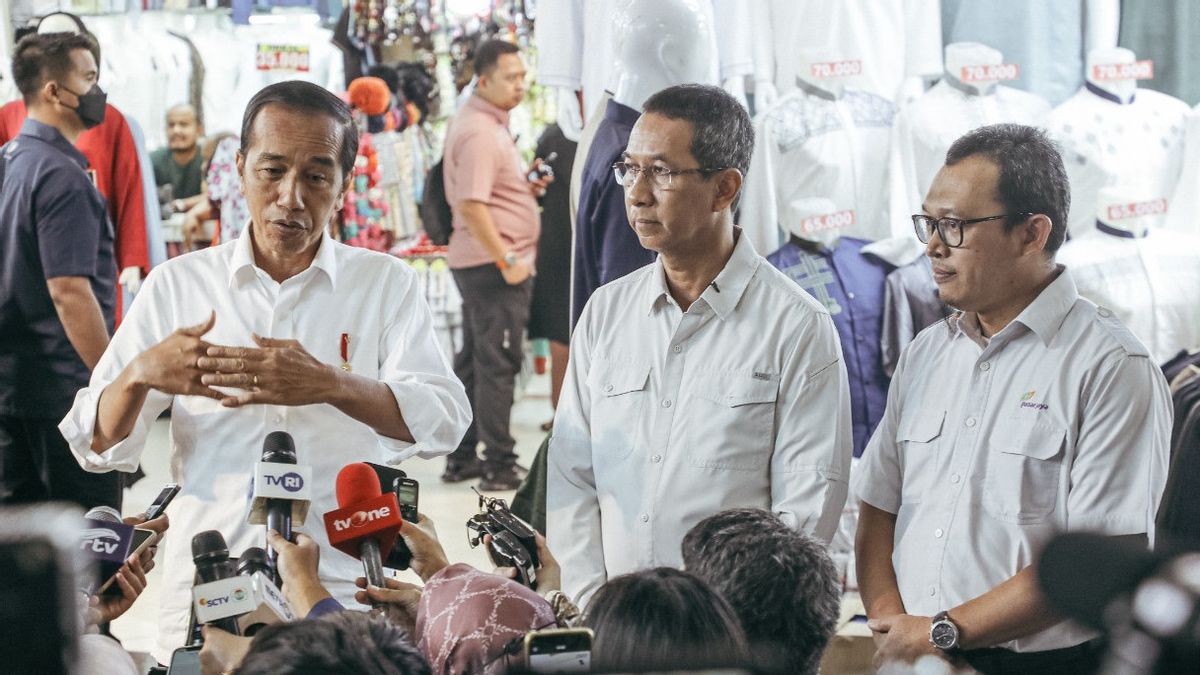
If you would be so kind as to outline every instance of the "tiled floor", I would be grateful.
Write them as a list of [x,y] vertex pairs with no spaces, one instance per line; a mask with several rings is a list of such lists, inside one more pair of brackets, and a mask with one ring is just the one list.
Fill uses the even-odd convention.
[[[448,486],[439,480],[445,461],[412,459],[401,467],[420,483],[420,510],[434,519],[441,541],[451,562],[467,562],[486,570],[492,568],[483,549],[472,549],[468,546],[465,521],[477,511],[478,501],[471,489],[474,480]],[[512,429],[517,441],[516,449],[521,464],[528,466],[545,435],[539,427],[553,416],[549,400],[549,379],[545,376],[535,376],[528,381],[523,396],[513,408]],[[150,572],[148,588],[130,611],[113,623],[112,630],[130,652],[149,652],[156,639],[160,568]],[[145,508],[169,479],[167,448],[168,421],[160,420],[153,428],[143,459],[143,468],[147,476],[126,492],[124,503],[131,514]],[[397,578],[414,582],[419,581],[411,571],[404,571]],[[492,493],[510,500],[512,493]]]

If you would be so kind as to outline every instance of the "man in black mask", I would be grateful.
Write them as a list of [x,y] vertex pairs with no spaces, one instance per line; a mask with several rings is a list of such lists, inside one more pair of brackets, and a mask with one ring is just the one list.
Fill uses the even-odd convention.
[[120,474],[90,474],[79,468],[57,427],[106,347],[113,328],[116,268],[113,253],[113,228],[84,156],[74,145],[80,133],[104,121],[106,97],[97,85],[98,69],[89,40],[80,34],[55,33],[27,36],[17,46],[12,60],[13,77],[29,112],[19,135],[0,149],[0,504],[54,500],[75,502],[88,509],[101,504],[120,509]]

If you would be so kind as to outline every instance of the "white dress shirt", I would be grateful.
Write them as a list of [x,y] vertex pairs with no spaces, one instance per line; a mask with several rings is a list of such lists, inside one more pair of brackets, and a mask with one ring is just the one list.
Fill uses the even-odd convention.
[[1196,106],[1188,116],[1185,137],[1185,149],[1183,165],[1173,198],[1168,204],[1167,228],[1200,236],[1200,106]]
[[921,205],[935,176],[945,163],[945,156],[954,141],[968,132],[983,126],[1000,123],[1039,124],[1051,108],[1049,103],[1034,94],[1001,85],[994,86],[984,93],[974,86],[961,83],[947,76],[902,110],[896,117],[891,146],[890,187],[892,235],[912,238],[911,214],[921,213]]
[[1181,350],[1191,350],[1200,347],[1200,237],[1161,229],[1152,229],[1138,236],[1119,236],[1097,230],[1067,242],[1058,253],[1057,260],[1071,270],[1081,296],[1109,309],[1147,346],[1154,361],[1160,364],[1167,362]]
[[[395,463],[415,454],[428,458],[450,452],[460,440],[471,418],[465,392],[436,342],[431,316],[415,273],[397,258],[337,243],[325,235],[310,268],[278,284],[254,263],[250,236],[170,260],[152,271],[70,412],[59,427],[82,467],[92,472],[136,469],[152,423],[165,408],[171,408],[170,447],[172,479],[183,488],[168,510],[172,525],[160,555],[164,566],[157,660],[165,663],[173,649],[183,643],[194,571],[190,550],[191,537],[202,530],[220,529],[234,557],[250,546],[265,546],[265,527],[245,524],[250,481],[266,435],[273,430],[288,431],[295,439],[298,462],[313,467],[312,503],[303,528],[321,544],[321,580],[344,605],[353,606],[353,579],[363,573],[360,562],[328,546],[321,515],[336,508],[335,475],[346,464],[359,461]],[[130,436],[98,456],[90,449],[101,391],[136,357],[179,328],[203,323],[215,309],[215,326],[203,339],[216,345],[255,346],[250,334],[299,341],[312,356],[335,367],[341,365],[341,335],[350,335],[348,357],[354,373],[387,383],[417,444],[384,437],[328,404],[291,407],[257,404],[229,410],[210,398],[150,392]]]
[[802,82],[803,87],[785,96],[755,119],[755,146],[742,195],[739,218],[756,249],[769,254],[780,248],[797,221],[813,216],[809,209],[813,199],[829,199],[834,213],[853,212],[853,224],[837,230],[838,235],[874,240],[887,237],[891,230],[887,217],[888,147],[895,107],[887,98],[857,90],[845,90],[839,98]]
[[851,449],[850,412],[847,377],[834,324],[825,308],[754,252],[748,237],[740,236],[729,261],[711,286],[684,313],[668,293],[661,259],[601,288],[591,297],[572,336],[571,357],[554,425],[547,478],[547,522],[549,542],[563,569],[563,591],[583,604],[607,578],[649,567],[682,565],[681,539],[699,520],[731,507],[758,507],[777,512],[787,522],[828,542],[834,533],[846,498]]
[[1100,190],[1107,187],[1128,187],[1146,195],[1147,199],[1169,199],[1173,196],[1183,164],[1184,142],[1189,107],[1180,100],[1153,90],[1138,88],[1132,101],[1123,103],[1107,92],[1086,86],[1052,111],[1045,120],[1046,128],[1059,147],[1071,187],[1071,208],[1067,227],[1072,237],[1079,237],[1093,230]]
[[[858,498],[897,517],[892,560],[906,613],[928,617],[984,594],[1034,562],[1045,544],[1059,532],[1093,531],[1115,536],[1147,533],[1153,539],[1154,516],[1165,483],[1172,412],[1166,380],[1143,346],[1110,311],[1079,297],[1069,270],[1064,270],[1019,316],[989,339],[982,338],[976,314],[957,315],[923,330],[903,352],[891,385],[885,416],[863,455],[853,490]],[[1096,634],[1070,621],[998,646],[1022,652],[1065,648],[1092,638]]]

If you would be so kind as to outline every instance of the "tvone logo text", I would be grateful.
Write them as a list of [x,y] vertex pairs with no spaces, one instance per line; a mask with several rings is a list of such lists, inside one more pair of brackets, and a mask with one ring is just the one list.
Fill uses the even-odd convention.
[[391,515],[390,507],[385,506],[380,508],[368,511],[359,511],[355,513],[348,518],[342,519],[334,519],[333,523],[335,531],[341,532],[346,530],[360,527],[368,523],[376,520],[389,518]]

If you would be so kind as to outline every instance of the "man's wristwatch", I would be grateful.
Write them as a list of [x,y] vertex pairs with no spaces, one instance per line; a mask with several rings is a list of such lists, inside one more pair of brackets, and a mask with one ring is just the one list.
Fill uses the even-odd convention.
[[515,253],[511,251],[505,253],[502,259],[496,262],[496,266],[502,271],[506,271],[517,264],[518,259]]
[[943,652],[954,652],[958,650],[960,633],[958,627],[950,618],[947,611],[942,611],[932,617],[929,642]]

